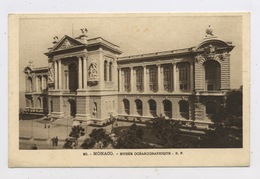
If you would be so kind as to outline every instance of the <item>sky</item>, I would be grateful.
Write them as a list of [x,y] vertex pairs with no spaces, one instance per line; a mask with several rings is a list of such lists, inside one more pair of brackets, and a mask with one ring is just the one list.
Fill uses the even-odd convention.
[[60,40],[65,34],[73,37],[78,37],[81,33],[80,28],[88,28],[88,38],[101,37],[119,46],[122,52],[121,56],[125,56],[132,55],[193,47],[199,45],[202,41],[205,35],[206,28],[211,25],[214,35],[225,41],[231,41],[235,47],[231,53],[231,88],[238,88],[242,83],[242,18],[239,16],[203,16],[199,15],[193,16],[189,15],[185,16],[181,15],[165,14],[105,14],[92,15],[77,16],[67,15],[66,17],[57,15],[52,17],[42,15],[37,17],[33,16],[20,19],[19,26],[19,71],[20,79],[19,83],[20,101],[20,106],[24,108],[25,102],[24,96],[25,86],[25,75],[23,72],[24,69],[32,60],[35,67],[40,67],[47,66],[48,57],[44,55],[48,48],[52,46],[53,37],[58,36]]

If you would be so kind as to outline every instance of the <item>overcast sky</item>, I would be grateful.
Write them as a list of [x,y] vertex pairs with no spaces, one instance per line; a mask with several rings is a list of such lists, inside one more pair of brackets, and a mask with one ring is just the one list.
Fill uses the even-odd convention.
[[[68,16],[66,18],[59,16],[55,18],[46,17],[38,18],[26,18],[20,19],[19,30],[19,40],[20,44],[19,55],[20,92],[25,92],[25,77],[23,70],[29,63],[29,61],[33,61],[35,67],[47,66],[47,56],[44,55],[48,48],[52,46],[53,37],[58,36],[60,40],[64,35],[77,37],[81,34],[79,29],[84,28],[88,28],[88,38],[101,37],[115,44],[120,46],[120,50],[124,53],[121,56],[131,55],[184,48],[196,46],[204,39],[206,29],[210,24],[213,29],[213,34],[225,41],[232,41],[235,47],[231,53],[231,88],[238,88],[242,83],[242,18],[238,16],[188,16],[160,15],[156,14],[143,16],[143,15],[136,16],[111,14],[106,16],[104,15],[95,16],[91,15],[82,17],[81,18]],[[24,107],[24,97],[20,96],[20,105]]]

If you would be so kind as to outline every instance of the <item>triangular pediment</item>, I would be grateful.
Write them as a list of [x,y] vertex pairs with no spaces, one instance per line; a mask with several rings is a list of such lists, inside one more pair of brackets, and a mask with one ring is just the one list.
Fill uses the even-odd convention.
[[82,43],[81,42],[70,37],[66,35],[53,47],[54,48],[50,51],[52,52],[62,50],[73,48],[77,46],[80,46],[84,44]]

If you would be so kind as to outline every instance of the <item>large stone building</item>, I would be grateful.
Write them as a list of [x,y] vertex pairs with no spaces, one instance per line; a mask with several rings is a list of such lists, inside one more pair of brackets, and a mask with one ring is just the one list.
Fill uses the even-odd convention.
[[45,68],[34,68],[30,65],[25,68],[27,86],[26,97],[26,110],[44,112],[51,118],[69,118],[82,121],[89,121],[101,125],[109,120],[111,115],[126,120],[148,120],[158,115],[164,115],[167,119],[181,120],[189,122],[194,121],[198,126],[202,125],[206,126],[211,123],[211,116],[218,111],[219,107],[223,104],[226,92],[230,90],[230,52],[234,47],[231,42],[226,42],[219,39],[212,34],[212,29],[208,28],[204,40],[196,46],[188,48],[175,50],[121,57],[121,52],[118,46],[100,37],[88,39],[86,35],[86,30],[82,28],[82,35],[76,39],[66,35],[61,39],[54,38],[53,45],[45,55],[48,57],[49,66]]

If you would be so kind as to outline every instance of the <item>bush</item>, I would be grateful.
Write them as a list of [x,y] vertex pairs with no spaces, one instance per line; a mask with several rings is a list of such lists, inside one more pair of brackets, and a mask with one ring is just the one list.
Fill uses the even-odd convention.
[[95,140],[91,138],[86,138],[88,139],[85,139],[81,146],[83,149],[90,149],[94,147],[96,142]]

